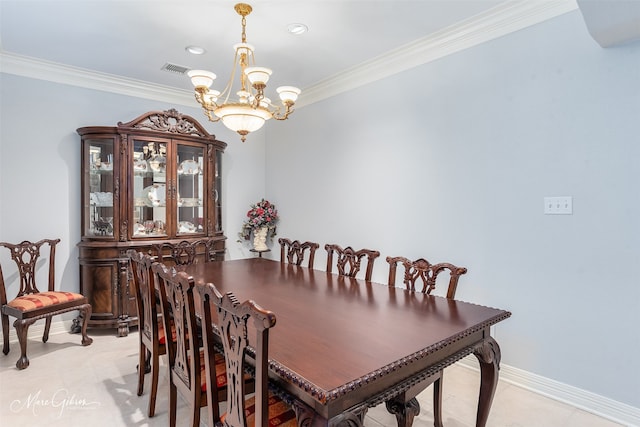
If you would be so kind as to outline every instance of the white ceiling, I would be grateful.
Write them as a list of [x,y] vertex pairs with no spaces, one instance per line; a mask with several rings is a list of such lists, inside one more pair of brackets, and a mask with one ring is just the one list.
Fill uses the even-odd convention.
[[[366,1],[312,0],[253,0],[253,11],[247,18],[247,41],[256,47],[256,63],[274,70],[269,86],[292,85],[300,87],[312,97],[339,91],[346,75],[361,82],[376,78],[382,68],[392,73],[525,27],[577,8],[576,0],[423,0],[419,1],[381,0]],[[160,70],[166,63],[211,70],[218,75],[217,85],[221,90],[230,75],[233,56],[232,45],[241,41],[241,22],[233,7],[236,1],[172,0],[0,0],[0,51],[3,71],[18,74],[16,63],[27,60],[53,67],[61,65],[75,73],[103,73],[102,78],[130,79],[173,88],[179,91],[191,91],[188,77]],[[288,35],[287,24],[295,22],[307,24],[309,31],[301,36]],[[208,51],[205,55],[195,56],[184,51],[187,45],[200,45]]]

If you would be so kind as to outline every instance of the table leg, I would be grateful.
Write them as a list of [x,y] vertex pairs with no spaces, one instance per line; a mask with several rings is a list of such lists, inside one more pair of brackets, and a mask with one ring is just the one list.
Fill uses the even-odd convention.
[[485,427],[496,388],[498,380],[499,365],[501,356],[500,348],[498,344],[492,337],[488,337],[474,349],[474,354],[478,359],[480,363],[481,377],[481,381],[476,426],[478,427]]
[[413,422],[414,417],[418,415],[420,411],[420,405],[416,398],[412,398],[405,402],[403,399],[393,399],[385,402],[387,411],[395,415],[397,420],[398,427],[411,427]]

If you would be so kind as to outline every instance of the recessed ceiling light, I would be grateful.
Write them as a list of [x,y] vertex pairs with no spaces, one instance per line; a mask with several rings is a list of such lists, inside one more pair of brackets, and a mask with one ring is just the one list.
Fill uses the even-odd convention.
[[308,27],[305,25],[301,23],[290,23],[292,24],[288,24],[287,28],[288,32],[294,35],[300,35],[305,33],[308,31]]
[[201,55],[205,53],[206,51],[205,49],[199,46],[188,46],[184,49],[188,52],[195,55]]

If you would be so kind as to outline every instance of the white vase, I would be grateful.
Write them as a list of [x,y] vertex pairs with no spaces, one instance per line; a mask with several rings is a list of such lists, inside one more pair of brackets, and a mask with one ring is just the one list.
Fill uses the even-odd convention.
[[268,231],[268,227],[265,226],[254,230],[254,237],[253,242],[254,250],[259,251],[264,251],[268,250],[268,246],[266,244],[267,235]]

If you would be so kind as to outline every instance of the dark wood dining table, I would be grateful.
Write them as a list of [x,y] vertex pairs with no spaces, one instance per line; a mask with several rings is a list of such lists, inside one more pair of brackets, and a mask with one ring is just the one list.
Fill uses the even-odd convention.
[[394,412],[400,424],[410,426],[420,409],[415,396],[426,387],[441,370],[472,353],[479,361],[481,377],[476,425],[485,427],[498,379],[500,348],[490,334],[490,327],[512,315],[508,311],[409,291],[403,289],[346,277],[263,258],[198,263],[184,268],[197,284],[213,283],[221,293],[231,292],[241,301],[250,299],[276,314],[276,325],[270,332],[269,354],[270,378],[311,411],[301,425],[318,426],[361,426],[368,408],[387,402],[387,408]]

